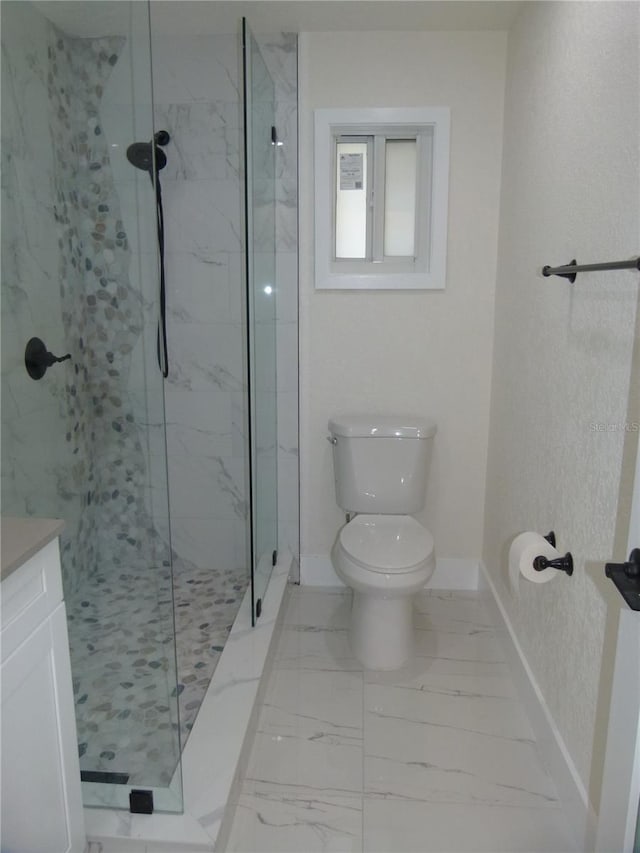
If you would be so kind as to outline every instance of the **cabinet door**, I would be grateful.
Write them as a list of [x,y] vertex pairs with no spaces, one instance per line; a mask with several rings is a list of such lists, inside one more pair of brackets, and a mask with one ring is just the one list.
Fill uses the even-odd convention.
[[2,853],[82,853],[85,845],[80,783],[64,605],[60,604],[47,620],[23,642],[2,666],[2,755],[1,759],[2,785]]

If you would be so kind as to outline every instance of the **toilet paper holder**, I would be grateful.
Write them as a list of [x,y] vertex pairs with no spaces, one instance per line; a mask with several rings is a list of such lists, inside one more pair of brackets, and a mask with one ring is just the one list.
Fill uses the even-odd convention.
[[[571,553],[567,552],[564,557],[555,558],[551,560],[542,555],[535,557],[533,563],[533,568],[537,571],[542,571],[548,568],[554,568],[564,572],[570,577],[573,573],[573,558]],[[556,539],[554,531],[550,531],[544,538],[550,543],[552,547],[556,548]]]

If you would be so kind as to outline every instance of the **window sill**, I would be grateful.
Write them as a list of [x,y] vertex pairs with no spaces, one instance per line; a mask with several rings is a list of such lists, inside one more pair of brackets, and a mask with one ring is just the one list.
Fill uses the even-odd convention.
[[315,289],[328,290],[350,289],[355,290],[371,289],[378,290],[441,290],[445,289],[444,275],[439,276],[429,273],[379,273],[373,274],[330,273],[316,277]]

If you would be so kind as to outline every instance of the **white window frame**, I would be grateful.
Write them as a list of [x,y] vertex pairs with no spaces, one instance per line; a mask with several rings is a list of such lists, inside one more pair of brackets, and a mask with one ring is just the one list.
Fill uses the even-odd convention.
[[[315,109],[315,288],[320,289],[441,289],[445,288],[448,201],[450,111],[447,107],[419,108]],[[408,138],[415,134],[419,146],[416,215],[416,256],[408,259],[375,257],[371,260],[348,260],[335,258],[335,221],[334,202],[336,137],[364,135]],[[380,227],[381,206],[374,203],[373,228]],[[384,146],[377,146],[374,156],[384,156]],[[430,174],[424,175],[424,163]]]

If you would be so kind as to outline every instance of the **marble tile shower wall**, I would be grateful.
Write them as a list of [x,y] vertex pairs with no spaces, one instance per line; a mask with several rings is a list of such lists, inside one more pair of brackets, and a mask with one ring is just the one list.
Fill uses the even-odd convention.
[[101,123],[101,100],[113,67],[117,64],[126,40],[118,36],[95,39],[72,38],[50,26],[48,88],[52,117],[50,125],[55,156],[54,180],[59,244],[59,273],[62,315],[67,345],[75,355],[74,374],[67,387],[67,439],[72,445],[79,465],[77,485],[87,487],[81,496],[83,512],[74,546],[78,553],[71,556],[71,570],[75,576],[80,566],[90,575],[99,570],[146,568],[169,556],[165,548],[154,554],[155,531],[149,511],[147,482],[148,466],[144,442],[128,392],[133,352],[143,332],[144,315],[141,294],[133,285],[129,273],[131,253],[111,163],[110,148]]
[[153,36],[155,128],[169,131],[172,140],[166,149],[167,165],[161,175],[165,210],[168,342],[170,368],[165,390],[172,543],[175,553],[201,567],[209,566],[214,556],[217,565],[247,567],[244,415],[246,407],[243,349],[243,316],[241,296],[240,129],[237,44],[233,38],[218,36]]
[[[165,392],[170,493],[172,546],[178,555],[204,568],[215,554],[216,563],[238,567],[247,566],[245,468],[246,372],[243,295],[243,258],[241,160],[242,135],[239,39],[233,35],[187,36],[155,36],[153,40],[154,70],[154,119],[156,129],[166,128],[171,135],[162,182],[165,204],[170,370]],[[276,83],[278,116],[285,145],[279,149],[277,243],[279,367],[278,390],[281,545],[297,555],[297,410],[296,111],[296,36],[280,35],[263,42],[264,56]]]
[[[28,4],[7,4],[12,45],[2,44],[9,100],[3,103],[3,174],[5,178],[3,246],[3,325],[10,330],[3,360],[3,390],[13,405],[3,412],[4,512],[61,516],[68,522],[62,541],[63,578],[67,597],[82,590],[83,582],[100,571],[125,570],[166,559],[166,548],[154,554],[155,532],[149,512],[146,487],[147,461],[128,391],[132,353],[142,333],[143,305],[129,278],[130,251],[111,166],[110,150],[101,122],[101,100],[126,43],[124,38],[85,39],[68,37]],[[72,360],[50,372],[37,387],[25,374],[21,350],[30,335],[42,336],[53,351],[72,353]]]
[[[47,383],[34,383],[25,374],[23,354],[26,341],[34,335],[41,336],[55,353],[65,346],[56,269],[48,261],[58,252],[53,220],[53,153],[48,132],[47,57],[47,21],[28,4],[2,4],[2,233],[2,360],[2,508],[4,515],[49,514],[58,503],[58,484],[72,459],[65,437],[65,381],[71,366],[64,364],[47,376]],[[77,523],[79,506],[70,494],[67,502],[71,524]],[[29,52],[22,49],[28,42]]]

